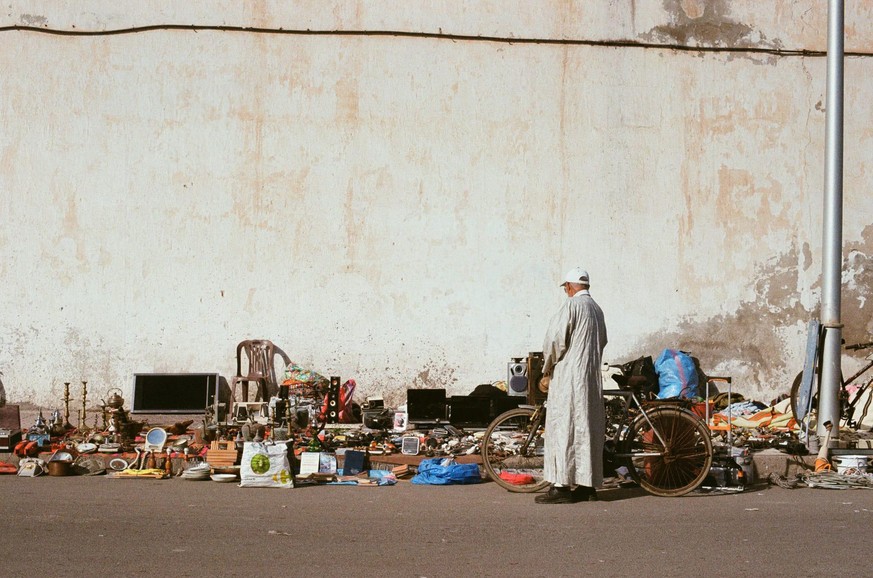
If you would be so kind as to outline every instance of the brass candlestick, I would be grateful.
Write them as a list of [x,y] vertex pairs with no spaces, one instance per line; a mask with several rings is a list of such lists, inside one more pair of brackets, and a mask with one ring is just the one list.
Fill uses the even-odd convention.
[[86,419],[86,414],[87,392],[87,381],[82,380],[82,414],[80,424],[81,429],[87,428]]
[[65,414],[64,412],[65,420],[63,427],[65,430],[69,430],[73,428],[69,421],[70,409],[70,392],[69,390],[70,382],[64,382],[65,387],[64,394]]

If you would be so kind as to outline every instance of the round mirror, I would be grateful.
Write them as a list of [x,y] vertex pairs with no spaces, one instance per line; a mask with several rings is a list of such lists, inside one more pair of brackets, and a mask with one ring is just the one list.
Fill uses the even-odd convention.
[[151,447],[157,446],[158,447],[162,447],[165,443],[167,439],[167,434],[165,430],[161,428],[151,428],[147,433],[145,438],[146,446]]

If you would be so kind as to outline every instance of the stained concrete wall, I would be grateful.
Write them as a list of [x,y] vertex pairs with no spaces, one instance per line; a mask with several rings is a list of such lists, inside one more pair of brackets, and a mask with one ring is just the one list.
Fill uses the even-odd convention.
[[[562,272],[575,264],[588,268],[611,331],[606,358],[618,362],[673,346],[693,351],[710,373],[733,375],[737,391],[766,400],[786,390],[802,363],[806,321],[816,315],[819,301],[824,144],[826,5],[815,0],[776,3],[666,0],[662,2],[221,2],[185,5],[145,2],[119,8],[115,2],[9,2],[0,15],[0,113],[3,119],[0,152],[0,389],[9,400],[58,407],[63,382],[87,379],[95,396],[119,386],[129,395],[134,372],[216,371],[232,375],[236,342],[246,338],[271,338],[296,361],[323,373],[357,378],[360,396],[381,394],[396,404],[407,387],[444,387],[460,395],[481,383],[504,378],[507,359],[539,349],[547,321],[564,297],[556,285]],[[851,2],[846,13],[844,336],[851,342],[873,333],[870,311],[873,209],[867,188],[872,168],[873,2]]]

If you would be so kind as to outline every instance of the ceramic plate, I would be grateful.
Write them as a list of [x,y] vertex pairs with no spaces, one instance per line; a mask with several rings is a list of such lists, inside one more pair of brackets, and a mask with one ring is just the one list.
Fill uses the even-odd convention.
[[237,476],[234,474],[213,474],[211,477],[212,480],[218,482],[234,482],[238,480]]

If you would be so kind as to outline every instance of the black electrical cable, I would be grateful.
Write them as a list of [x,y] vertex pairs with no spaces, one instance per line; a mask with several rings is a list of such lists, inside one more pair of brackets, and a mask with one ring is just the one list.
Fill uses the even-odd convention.
[[[67,36],[110,36],[169,30],[237,32],[259,34],[312,36],[383,36],[438,39],[452,41],[499,43],[508,44],[533,44],[575,46],[616,47],[654,49],[694,52],[766,54],[780,56],[823,57],[828,53],[821,50],[769,48],[764,47],[694,46],[678,44],[666,44],[628,40],[601,40],[534,38],[523,38],[496,36],[480,36],[444,33],[379,30],[325,30],[295,29],[216,25],[156,24],[152,25],[103,30],[65,30],[34,26],[16,25],[0,27],[0,32],[18,31]],[[860,57],[873,56],[872,52],[844,51],[846,57]]]

